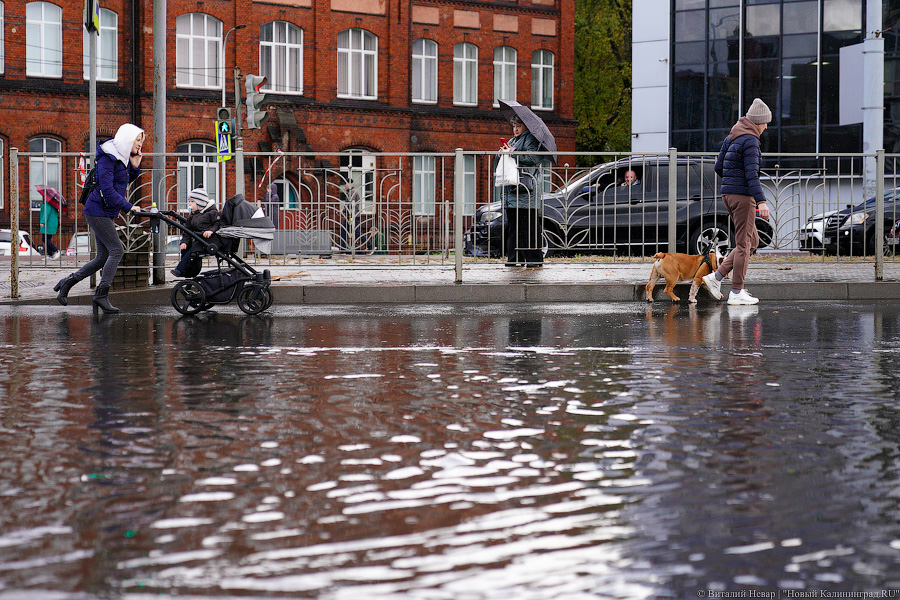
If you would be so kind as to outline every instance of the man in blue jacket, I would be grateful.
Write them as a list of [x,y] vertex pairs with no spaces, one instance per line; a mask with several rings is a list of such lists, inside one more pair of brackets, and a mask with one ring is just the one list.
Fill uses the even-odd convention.
[[723,278],[731,274],[732,288],[727,301],[728,305],[752,305],[758,303],[759,299],[753,296],[743,287],[750,255],[758,248],[759,238],[755,222],[757,209],[761,218],[768,220],[769,212],[759,176],[761,155],[760,136],[766,129],[772,117],[770,109],[761,99],[755,98],[745,117],[740,118],[724,141],[715,165],[715,171],[722,179],[720,191],[735,228],[735,248],[720,264],[717,271],[703,277],[703,283],[714,297],[722,299],[720,285]]

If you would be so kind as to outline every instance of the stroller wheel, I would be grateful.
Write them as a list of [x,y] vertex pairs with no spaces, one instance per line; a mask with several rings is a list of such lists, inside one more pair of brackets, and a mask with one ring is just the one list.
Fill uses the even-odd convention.
[[256,315],[270,307],[274,300],[271,290],[267,287],[261,287],[252,285],[248,285],[241,290],[238,299],[238,304],[242,311],[249,315]]
[[172,290],[171,301],[173,307],[180,313],[184,315],[192,315],[198,313],[206,307],[206,294],[204,289],[194,280],[187,279],[179,282]]

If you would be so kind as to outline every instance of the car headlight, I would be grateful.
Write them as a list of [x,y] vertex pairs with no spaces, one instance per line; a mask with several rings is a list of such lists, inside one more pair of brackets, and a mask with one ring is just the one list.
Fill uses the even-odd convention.
[[479,221],[480,223],[484,223],[491,222],[498,219],[502,218],[502,212],[498,211],[486,211],[480,214]]
[[867,219],[869,218],[870,214],[863,212],[861,213],[853,213],[848,217],[845,220],[840,227],[840,229],[847,229],[853,226],[861,224]]

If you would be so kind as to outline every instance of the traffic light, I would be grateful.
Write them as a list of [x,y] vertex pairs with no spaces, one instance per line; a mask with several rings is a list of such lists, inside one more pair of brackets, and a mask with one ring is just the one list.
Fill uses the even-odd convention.
[[265,98],[265,94],[260,93],[260,89],[267,81],[266,76],[251,75],[247,75],[245,80],[246,92],[247,118],[247,123],[248,129],[255,129],[260,128],[261,124],[268,118],[268,111],[258,110]]
[[216,134],[228,134],[232,139],[235,135],[235,125],[231,108],[223,107],[217,109],[217,117]]

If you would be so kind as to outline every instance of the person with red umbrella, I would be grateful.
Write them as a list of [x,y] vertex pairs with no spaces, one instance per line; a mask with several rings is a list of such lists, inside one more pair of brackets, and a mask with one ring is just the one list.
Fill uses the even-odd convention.
[[51,239],[58,231],[60,219],[59,207],[65,205],[65,200],[60,201],[61,197],[58,191],[54,188],[42,186],[37,186],[39,192],[44,198],[40,212],[40,233],[42,234],[44,245],[44,250],[47,257],[55,261],[59,256],[59,251]]

